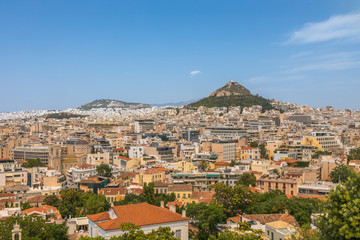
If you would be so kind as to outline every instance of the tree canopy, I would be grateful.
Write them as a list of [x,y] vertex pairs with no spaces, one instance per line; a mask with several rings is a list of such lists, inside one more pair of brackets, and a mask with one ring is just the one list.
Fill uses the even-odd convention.
[[257,148],[259,146],[257,142],[254,141],[250,143],[250,147]]
[[65,222],[61,224],[50,224],[46,223],[46,220],[41,217],[37,216],[18,216],[16,217],[11,217],[4,220],[0,221],[0,233],[1,239],[11,239],[12,230],[16,222],[20,225],[23,240],[68,240],[67,229],[68,229]]
[[347,160],[348,162],[352,160],[360,160],[360,146],[359,148],[351,149],[348,156],[347,155]]
[[96,168],[96,170],[98,174],[99,175],[103,177],[111,177],[112,175],[112,170],[110,166],[107,164],[103,163],[99,165]]
[[22,167],[26,168],[39,167],[45,167],[45,163],[44,165],[39,158],[35,159],[30,159],[26,162],[22,164]]
[[332,180],[332,182],[337,183],[345,181],[350,177],[354,177],[356,174],[354,170],[350,167],[343,165],[345,164],[339,164],[341,165],[337,165],[329,175],[329,176]]
[[209,204],[205,203],[200,203],[198,204],[192,203],[186,205],[186,215],[192,219],[192,223],[198,230],[198,232],[192,234],[195,239],[203,240],[208,239],[211,235],[216,236],[219,231],[217,227],[218,223],[224,223],[226,220],[226,216],[224,207],[220,205],[212,203]]
[[262,143],[259,145],[260,157],[264,159],[268,159],[268,156],[266,147],[264,143]]
[[318,226],[321,232],[323,238],[327,240],[336,239],[344,239],[351,240],[360,239],[360,213],[359,209],[360,203],[360,175],[358,174],[348,178],[348,180],[337,186],[335,190],[331,191],[328,198],[326,203],[324,205],[324,213],[318,222]]
[[110,208],[110,204],[107,201],[104,195],[98,195],[91,192],[84,192],[79,190],[65,189],[60,191],[61,200],[56,196],[49,196],[44,199],[44,203],[51,206],[57,207],[63,218],[70,217],[68,216],[75,217],[81,217],[85,216],[89,214],[94,214],[106,211]]
[[252,173],[251,173],[246,172],[239,176],[239,177],[236,183],[237,184],[238,184],[249,187],[250,186],[251,186],[255,187],[256,185],[256,178],[254,174]]

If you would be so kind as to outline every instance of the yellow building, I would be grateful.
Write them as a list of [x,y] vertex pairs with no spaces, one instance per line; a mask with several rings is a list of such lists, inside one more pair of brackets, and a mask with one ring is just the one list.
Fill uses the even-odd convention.
[[122,200],[125,199],[126,192],[126,188],[103,188],[98,191],[99,196],[101,194],[105,196],[108,202],[113,203],[113,202],[117,202]]
[[330,151],[339,148],[340,146],[339,142],[334,134],[322,132],[314,132],[309,136],[303,136],[303,140],[301,144],[302,145],[310,145],[315,148],[321,151]]
[[151,170],[141,171],[138,175],[135,176],[134,181],[135,182],[140,184],[141,185],[148,184],[152,182],[158,182],[161,181],[162,183],[165,177],[165,172],[163,171]]
[[191,203],[192,201],[191,197],[192,195],[192,185],[188,184],[187,185],[181,184],[177,184],[175,185],[169,185],[168,190],[168,194],[173,193],[175,194],[176,198],[177,201],[187,203]]
[[241,160],[250,159],[255,160],[260,159],[260,153],[258,148],[248,147],[242,147],[240,151],[240,156],[239,156]]

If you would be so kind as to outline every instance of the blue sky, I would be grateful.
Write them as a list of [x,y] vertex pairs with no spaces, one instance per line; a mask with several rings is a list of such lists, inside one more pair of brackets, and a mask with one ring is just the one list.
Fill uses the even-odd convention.
[[301,104],[307,104],[316,107],[330,105],[340,108],[360,108],[360,1],[334,0],[192,0],[97,0],[67,0],[57,1],[53,0],[11,1],[0,0],[0,111],[12,111],[38,109],[63,109],[77,106],[95,99],[108,98],[133,102],[158,103],[185,101],[204,97],[230,80],[237,81],[252,91],[265,97]]

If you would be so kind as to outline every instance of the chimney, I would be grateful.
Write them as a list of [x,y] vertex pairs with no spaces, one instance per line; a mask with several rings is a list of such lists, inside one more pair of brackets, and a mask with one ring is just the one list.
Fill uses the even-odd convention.
[[171,212],[176,213],[176,209],[175,205],[171,205],[170,204],[169,209]]
[[182,217],[186,217],[186,210],[182,210]]
[[164,208],[164,201],[161,201],[160,203],[160,207],[163,208]]

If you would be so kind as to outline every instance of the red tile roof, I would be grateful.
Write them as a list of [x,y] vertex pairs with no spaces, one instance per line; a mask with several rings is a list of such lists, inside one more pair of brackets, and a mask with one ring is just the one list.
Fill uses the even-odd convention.
[[88,218],[93,222],[101,221],[110,220],[110,216],[108,212],[104,212],[100,213],[91,215],[87,215]]
[[109,195],[125,195],[126,191],[126,188],[103,188],[101,189],[100,189],[98,194]]
[[128,158],[120,156],[119,157],[119,158],[124,160],[128,161],[132,160],[132,158]]
[[299,198],[315,198],[321,200],[326,200],[327,198],[327,196],[312,195],[298,195]]
[[94,167],[94,165],[88,164],[79,164],[78,166],[79,168],[83,168]]
[[96,224],[104,230],[112,230],[119,229],[121,223],[132,223],[136,226],[142,226],[173,222],[189,220],[189,218],[183,217],[180,214],[171,212],[170,210],[145,203],[141,203],[139,204],[135,204],[119,206],[111,207],[117,216],[117,218],[107,221]]
[[236,217],[230,218],[233,222],[237,222],[239,221],[241,217],[248,219],[248,220],[260,222],[260,224],[264,225],[267,223],[273,222],[276,221],[282,221],[292,225],[296,227],[299,227],[299,225],[294,217],[288,214],[289,213],[283,213],[285,214],[279,213],[281,214],[254,214],[244,215],[240,215]]

